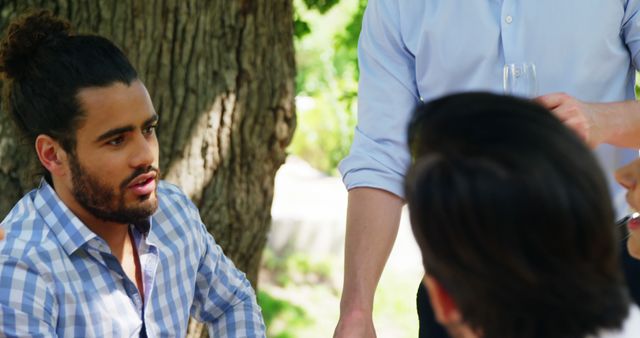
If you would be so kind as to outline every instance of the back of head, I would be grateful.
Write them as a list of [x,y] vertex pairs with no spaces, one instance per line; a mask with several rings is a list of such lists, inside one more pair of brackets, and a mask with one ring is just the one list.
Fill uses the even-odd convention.
[[414,160],[406,181],[406,191],[414,234],[423,253],[423,261],[428,273],[442,284],[458,306],[466,323],[486,337],[583,337],[604,328],[615,328],[621,325],[628,312],[628,297],[620,270],[613,211],[605,179],[592,153],[577,136],[543,108],[533,103],[514,98],[481,93],[471,93],[449,96],[418,107],[409,128],[409,142]]
[[4,75],[4,84],[3,99],[6,108],[23,134],[32,142],[40,134],[50,135],[59,141],[67,152],[74,152],[75,131],[84,115],[76,99],[77,92],[82,88],[107,86],[116,82],[130,83],[137,78],[136,72],[123,53],[111,42],[103,37],[88,35],[73,35],[68,22],[54,16],[49,11],[37,11],[20,18],[10,24],[0,45],[0,70]]

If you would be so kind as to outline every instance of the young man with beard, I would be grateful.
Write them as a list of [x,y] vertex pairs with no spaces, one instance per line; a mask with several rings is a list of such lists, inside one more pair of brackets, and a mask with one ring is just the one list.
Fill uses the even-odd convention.
[[2,336],[121,337],[185,336],[190,316],[207,323],[212,337],[264,337],[265,328],[253,289],[243,273],[236,269],[207,232],[193,203],[176,187],[159,180],[158,158],[159,150],[155,130],[159,121],[147,91],[123,53],[107,39],[97,36],[69,34],[69,24],[45,12],[37,12],[15,22],[9,28],[0,48],[0,60],[5,79],[4,103],[26,138],[33,144],[45,174],[40,186],[23,197],[2,222],[7,237],[0,245],[0,331]]

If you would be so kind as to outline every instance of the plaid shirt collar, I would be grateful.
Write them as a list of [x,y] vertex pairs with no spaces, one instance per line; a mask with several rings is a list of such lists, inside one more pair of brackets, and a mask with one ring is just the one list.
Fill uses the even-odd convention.
[[[58,196],[55,190],[46,180],[42,179],[33,199],[33,202],[37,210],[56,237],[68,255],[72,255],[75,251],[89,242],[99,240],[98,248],[106,244],[80,220],[64,203]],[[135,228],[142,234],[146,236],[149,232],[151,227],[151,216],[142,224],[134,224]]]

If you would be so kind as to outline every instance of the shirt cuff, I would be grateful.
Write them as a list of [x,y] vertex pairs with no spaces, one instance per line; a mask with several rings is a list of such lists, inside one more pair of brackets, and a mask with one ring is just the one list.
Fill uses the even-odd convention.
[[342,174],[342,178],[347,190],[360,187],[366,187],[380,189],[394,194],[403,199],[404,199],[404,175],[393,171],[383,165],[367,156],[364,156],[352,153],[339,163],[339,170]]

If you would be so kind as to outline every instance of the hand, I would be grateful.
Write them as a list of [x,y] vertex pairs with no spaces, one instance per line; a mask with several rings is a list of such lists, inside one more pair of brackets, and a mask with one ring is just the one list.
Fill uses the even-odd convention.
[[567,126],[576,132],[590,147],[594,148],[604,141],[603,131],[597,121],[598,111],[597,104],[593,104],[582,102],[571,96],[564,93],[555,93],[541,96],[533,100],[549,110]]
[[2,229],[0,229],[0,240],[3,240],[4,238],[4,230]]
[[[627,189],[626,199],[631,207],[636,210],[640,210],[640,190],[637,183],[640,178],[640,159],[637,159],[632,162],[618,169],[615,174],[616,179],[620,185]],[[627,241],[627,247],[631,256],[640,259],[640,229],[636,226],[629,226],[629,237]],[[632,220],[628,222],[638,222],[638,220]]]
[[371,315],[371,313],[367,314],[361,313],[353,313],[345,315],[341,315],[335,330],[333,338],[377,338]]

